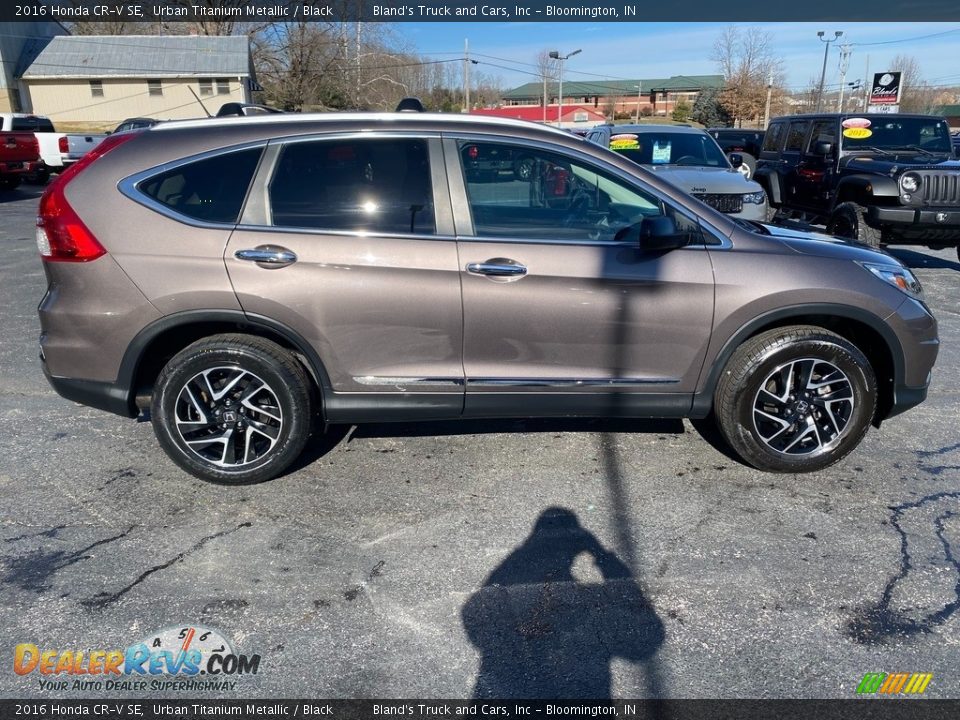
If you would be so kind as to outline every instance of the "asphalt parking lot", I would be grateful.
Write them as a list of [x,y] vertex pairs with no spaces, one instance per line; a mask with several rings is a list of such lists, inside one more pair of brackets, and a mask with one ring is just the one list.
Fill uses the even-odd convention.
[[[468,698],[473,697],[851,697],[864,672],[933,672],[928,697],[960,697],[960,270],[954,251],[893,251],[917,270],[941,326],[942,350],[927,403],[871,432],[859,450],[838,467],[810,476],[767,475],[742,466],[687,422],[560,421],[371,426],[338,430],[315,444],[297,471],[267,484],[232,489],[205,484],[180,472],[157,447],[151,427],[63,401],[47,386],[37,361],[37,306],[46,286],[33,239],[38,189],[29,188],[0,196],[0,607],[0,695],[7,697],[127,696]],[[240,653],[262,655],[258,673],[231,676],[234,688],[199,692],[42,689],[38,672],[19,677],[11,669],[16,643],[63,650],[124,648],[166,627],[215,627]]]

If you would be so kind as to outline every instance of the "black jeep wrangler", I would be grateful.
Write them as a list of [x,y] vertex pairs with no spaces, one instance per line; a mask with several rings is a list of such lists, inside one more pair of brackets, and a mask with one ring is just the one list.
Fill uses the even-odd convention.
[[960,161],[956,157],[947,123],[943,117],[901,114],[828,114],[783,117],[772,120],[767,130],[754,177],[766,190],[771,208],[771,221],[794,218],[825,225],[829,233],[877,246],[889,244],[916,244],[938,249],[957,247],[960,255]]

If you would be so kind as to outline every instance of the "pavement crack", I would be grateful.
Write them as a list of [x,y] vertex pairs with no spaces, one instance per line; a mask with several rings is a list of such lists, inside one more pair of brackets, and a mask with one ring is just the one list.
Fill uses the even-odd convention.
[[[894,637],[907,637],[922,633],[931,633],[935,627],[944,624],[960,607],[960,562],[946,535],[946,521],[960,515],[955,509],[942,507],[945,502],[960,500],[960,491],[931,494],[916,501],[890,507],[891,513],[890,524],[900,536],[900,566],[898,572],[889,578],[877,603],[859,609],[847,625],[847,635],[856,642],[867,645],[880,644]],[[944,589],[938,574],[931,577],[923,573],[932,565],[931,558],[935,551],[956,574],[950,600],[937,610],[918,615],[913,608],[895,607],[894,595],[898,591],[901,595],[900,605],[913,596],[920,594],[915,590]],[[928,562],[918,565],[925,557]]]
[[[41,594],[50,588],[49,581],[55,573],[81,561],[91,559],[92,555],[86,554],[95,548],[125,538],[136,526],[130,526],[126,531],[94,542],[81,549],[70,552],[59,550],[50,551],[40,548],[8,560],[9,569],[2,582],[15,584],[23,589]],[[58,530],[63,529],[63,526],[38,533],[25,535],[5,540],[9,542],[30,537],[42,537],[53,538]]]
[[201,549],[208,543],[214,540],[231,534],[244,528],[253,526],[251,522],[246,522],[238,525],[237,527],[225,530],[203,537],[186,550],[182,551],[166,562],[155,566],[143,572],[133,581],[114,593],[100,593],[92,598],[79,602],[82,606],[92,609],[100,610],[119,601],[122,597],[156,573],[165,570],[189,557]]

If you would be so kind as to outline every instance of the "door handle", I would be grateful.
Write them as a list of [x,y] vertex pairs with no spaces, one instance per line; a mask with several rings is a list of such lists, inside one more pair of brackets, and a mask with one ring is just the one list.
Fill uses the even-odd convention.
[[283,247],[266,245],[257,247],[250,249],[245,249],[239,250],[234,253],[234,257],[239,260],[254,262],[263,267],[275,268],[287,266],[297,261],[297,257],[295,253]]
[[495,258],[482,262],[476,262],[470,263],[465,267],[469,273],[488,276],[499,277],[518,277],[527,274],[527,267],[512,260],[501,258]]

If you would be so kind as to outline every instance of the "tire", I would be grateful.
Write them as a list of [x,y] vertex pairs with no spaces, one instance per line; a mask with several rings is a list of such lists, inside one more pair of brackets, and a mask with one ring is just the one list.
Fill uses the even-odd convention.
[[313,419],[312,386],[304,369],[290,353],[269,340],[243,334],[222,334],[200,340],[187,347],[169,361],[156,380],[151,407],[153,428],[162,448],[180,468],[200,479],[219,484],[238,485],[262,482],[280,475],[300,454],[309,438]]
[[[785,473],[817,472],[838,462],[859,444],[869,428],[877,403],[876,378],[868,360],[858,348],[842,337],[820,327],[799,325],[774,329],[747,340],[731,355],[715,391],[714,410],[721,433],[733,449],[749,464],[760,470]],[[808,387],[816,381],[823,382],[832,378],[833,382],[818,389]],[[828,406],[822,393],[835,396]]]
[[23,179],[19,176],[0,178],[0,190],[11,191],[17,189],[20,185]]
[[839,237],[855,240],[874,248],[879,248],[881,244],[881,230],[870,227],[865,220],[866,209],[852,202],[844,202],[836,207],[827,224],[827,232]]
[[48,183],[50,176],[49,170],[42,170],[30,174],[27,178],[27,182],[30,184],[43,186]]
[[521,181],[529,181],[533,175],[534,165],[534,158],[527,156],[518,159],[514,167],[514,175],[516,180]]

